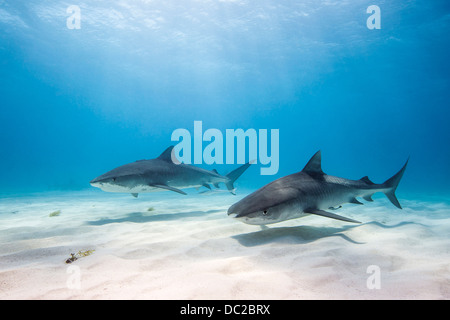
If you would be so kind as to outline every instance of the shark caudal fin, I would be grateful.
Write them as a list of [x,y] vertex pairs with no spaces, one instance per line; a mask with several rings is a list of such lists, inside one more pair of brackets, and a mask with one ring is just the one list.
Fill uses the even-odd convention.
[[409,158],[408,159],[402,168],[392,177],[383,183],[383,184],[388,190],[384,192],[387,197],[397,208],[402,209],[402,208],[395,194],[395,192],[402,177],[406,168]]
[[235,189],[233,184],[248,168],[254,161],[251,161],[247,163],[232,171],[225,176],[230,179],[229,180],[228,182],[225,182],[225,184],[228,190],[234,195],[235,195]]

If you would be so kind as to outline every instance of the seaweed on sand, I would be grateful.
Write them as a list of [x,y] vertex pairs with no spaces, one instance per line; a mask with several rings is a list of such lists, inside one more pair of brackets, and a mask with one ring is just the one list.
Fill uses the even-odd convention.
[[71,252],[71,257],[65,261],[67,265],[79,259],[80,258],[88,256],[92,254],[95,250],[94,248],[93,250],[79,251],[76,254],[72,253]]
[[49,217],[52,217],[59,216],[61,212],[61,210],[56,210],[58,211],[55,211],[49,214]]

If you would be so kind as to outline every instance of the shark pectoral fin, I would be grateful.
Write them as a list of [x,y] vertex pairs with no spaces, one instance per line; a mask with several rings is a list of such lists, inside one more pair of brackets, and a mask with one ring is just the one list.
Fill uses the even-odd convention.
[[374,200],[370,197],[373,195],[365,195],[367,196],[363,196],[363,199],[367,201],[371,202]]
[[205,183],[204,182],[203,186],[211,190],[211,188],[209,184]]
[[136,198],[138,197],[138,193],[131,193],[132,196]]
[[152,184],[151,186],[164,189],[172,191],[185,195],[188,195],[183,191],[181,190],[167,185],[161,184]]
[[216,188],[220,188],[219,184],[217,183],[213,183],[214,187]]
[[304,213],[313,214],[339,220],[348,222],[357,223],[361,223],[361,222],[348,218],[335,214],[323,210],[317,209],[308,209],[304,211]]
[[363,203],[359,201],[355,198],[353,198],[349,200],[349,203],[358,204],[363,205]]

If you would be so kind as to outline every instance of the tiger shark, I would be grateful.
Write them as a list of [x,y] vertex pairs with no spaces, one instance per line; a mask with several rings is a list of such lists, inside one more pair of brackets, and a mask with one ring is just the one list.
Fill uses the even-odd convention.
[[190,165],[174,162],[174,156],[172,152],[174,147],[170,146],[158,157],[154,159],[142,160],[120,166],[90,181],[91,185],[107,192],[114,192],[131,193],[135,198],[141,193],[170,190],[185,195],[187,194],[180,189],[195,187],[198,188],[203,186],[211,190],[210,183],[219,189],[219,183],[224,183],[229,191],[235,195],[234,183],[251,164],[250,162],[243,165],[224,176],[219,174],[215,169],[211,171]]
[[361,197],[367,201],[373,201],[372,195],[377,192],[383,192],[394,206],[402,210],[402,208],[396,197],[395,192],[406,168],[408,160],[398,173],[383,183],[375,184],[366,176],[358,180],[351,180],[325,174],[322,170],[321,163],[321,154],[319,150],[309,161],[302,171],[277,179],[245,197],[230,207],[228,211],[228,215],[248,224],[263,225],[275,223],[291,219],[300,218],[311,214],[354,223],[361,222],[326,211],[339,209],[343,203],[363,204],[356,197]]

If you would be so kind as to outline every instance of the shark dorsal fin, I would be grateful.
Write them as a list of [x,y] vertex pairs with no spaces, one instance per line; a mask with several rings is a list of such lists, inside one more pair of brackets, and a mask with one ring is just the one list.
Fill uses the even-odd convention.
[[324,175],[324,172],[322,171],[321,164],[321,151],[319,150],[320,151],[316,152],[303,169],[302,171],[311,175]]
[[362,181],[370,185],[374,185],[374,183],[370,180],[368,176],[365,176],[359,180]]
[[158,159],[166,161],[172,162],[172,156],[171,158],[172,151],[174,147],[175,146],[170,146],[162,153],[161,154],[158,158]]

